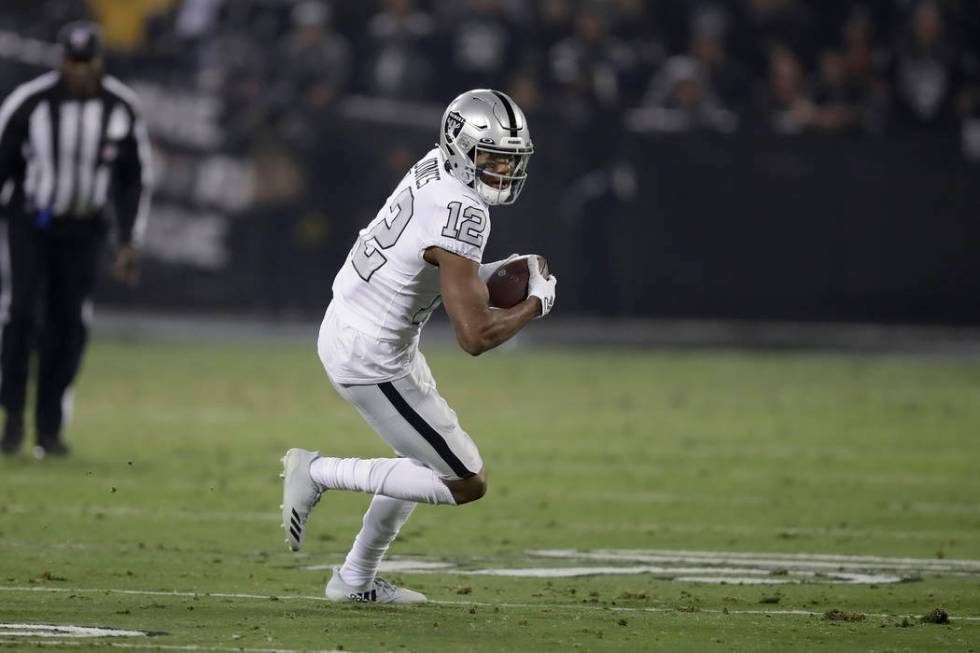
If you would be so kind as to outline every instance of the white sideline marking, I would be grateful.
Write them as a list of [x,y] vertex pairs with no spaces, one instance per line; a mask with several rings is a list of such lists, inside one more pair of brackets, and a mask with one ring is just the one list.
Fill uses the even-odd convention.
[[[652,574],[660,579],[692,583],[776,585],[791,584],[892,584],[912,579],[924,574],[943,577],[955,576],[972,578],[980,576],[980,560],[902,558],[824,554],[753,553],[676,550],[623,550],[605,549],[581,551],[570,549],[528,550],[529,557],[567,561],[616,563],[603,566],[593,565],[501,568],[486,560],[474,559],[460,563],[403,557],[383,562],[380,570],[407,573],[441,573],[461,575],[545,578],[561,578],[600,575],[623,575]],[[313,565],[302,568],[309,570],[326,570],[332,565]]]
[[[379,571],[388,572],[417,572],[447,570],[451,573],[456,570],[457,565],[451,562],[437,561],[431,561],[407,558],[398,558],[382,561]],[[304,566],[301,569],[311,571],[330,571],[337,565],[329,563]]]
[[[239,653],[352,653],[345,650],[299,649],[257,648],[195,645],[140,644],[111,642],[102,645],[114,648],[127,649],[140,649],[194,651],[225,651]],[[40,646],[79,646],[81,643],[68,640],[10,640],[0,639],[0,645],[8,644]]]
[[[259,595],[234,593],[158,591],[148,590],[130,590],[110,588],[61,588],[0,586],[0,591],[46,592],[65,593],[93,593],[102,594],[115,593],[133,595],[212,598],[232,598],[262,600],[303,600],[319,602],[328,601],[324,596],[298,595]],[[674,608],[634,607],[607,606],[595,604],[560,604],[544,603],[532,604],[524,603],[430,600],[429,604],[445,606],[465,607],[469,606],[512,609],[527,609],[603,611],[638,613],[674,613],[680,611]],[[809,616],[821,616],[825,613],[805,610],[779,610],[699,609],[698,612],[711,614],[762,615],[784,616],[788,615]],[[868,618],[919,618],[915,615],[873,613],[862,613]],[[980,616],[970,615],[954,615],[950,617],[952,621],[980,622]],[[236,648],[200,649],[204,650],[229,650],[273,651],[277,649],[244,649]],[[112,646],[123,646],[114,642]],[[135,647],[140,645],[125,645]]]
[[[896,576],[849,573],[837,572],[820,578],[813,573],[795,573],[793,578],[770,575],[771,571],[746,568],[693,568],[677,567],[634,566],[630,567],[579,567],[455,570],[449,573],[468,575],[475,575],[542,578],[547,577],[576,577],[598,575],[629,575],[644,574],[667,575],[664,580],[699,583],[718,584],[799,584],[805,581],[810,584],[892,584],[902,582],[904,577]],[[736,574],[755,574],[751,577],[743,577]],[[683,575],[685,574],[713,574],[711,575]]]
[[0,636],[35,637],[70,637],[81,638],[104,637],[147,637],[147,632],[71,625],[36,624],[0,623]]
[[631,562],[745,564],[750,564],[768,568],[829,569],[890,569],[914,572],[969,572],[980,574],[980,560],[925,558],[911,558],[825,554],[694,551],[690,550],[658,550],[604,549],[585,551],[570,549],[544,549],[527,551],[530,556],[550,558]]

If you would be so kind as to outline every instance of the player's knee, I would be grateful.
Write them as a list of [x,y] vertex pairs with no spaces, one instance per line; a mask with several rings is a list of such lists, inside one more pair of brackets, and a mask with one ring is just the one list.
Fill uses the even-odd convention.
[[478,500],[486,494],[487,488],[487,483],[484,474],[482,472],[466,479],[447,482],[447,485],[452,493],[457,505],[460,505]]

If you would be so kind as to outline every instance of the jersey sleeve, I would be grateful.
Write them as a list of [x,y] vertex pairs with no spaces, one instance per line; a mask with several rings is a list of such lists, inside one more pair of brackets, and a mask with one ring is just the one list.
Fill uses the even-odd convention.
[[129,129],[125,137],[121,140],[119,154],[114,170],[115,174],[115,189],[113,194],[118,232],[118,239],[121,244],[134,245],[140,243],[145,228],[146,218],[149,210],[150,192],[150,148],[146,126],[138,112],[138,107],[134,104],[129,106]]
[[481,264],[490,231],[489,215],[486,207],[472,198],[458,193],[442,192],[435,187],[431,192],[422,192],[416,201],[417,209],[421,211],[419,242],[420,254],[429,247],[437,247]]
[[18,179],[24,172],[24,161],[22,153],[23,144],[27,137],[27,114],[23,107],[23,99],[16,91],[0,105],[0,189],[9,179]]

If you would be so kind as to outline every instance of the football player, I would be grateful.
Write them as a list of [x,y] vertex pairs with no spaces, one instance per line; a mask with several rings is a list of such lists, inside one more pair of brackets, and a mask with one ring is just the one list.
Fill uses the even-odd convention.
[[294,447],[283,456],[283,525],[291,550],[301,548],[310,511],[326,490],[362,491],[374,495],[344,565],[335,568],[325,591],[328,600],[411,604],[427,600],[421,593],[394,586],[376,575],[382,558],[418,502],[455,506],[481,499],[487,489],[484,465],[477,447],[439,392],[419,345],[420,332],[440,303],[444,305],[461,349],[474,356],[502,344],[532,320],[548,314],[555,300],[556,277],[544,276],[529,256],[528,298],[509,309],[490,308],[486,281],[497,267],[517,257],[481,265],[490,230],[489,206],[514,203],[523,189],[533,148],[525,115],[510,97],[499,91],[481,89],[464,92],[450,103],[442,118],[438,145],[419,160],[399,183],[373,220],[361,231],[333,284],[333,296],[319,330],[318,353],[331,383],[392,448],[398,457],[370,459],[329,457]]

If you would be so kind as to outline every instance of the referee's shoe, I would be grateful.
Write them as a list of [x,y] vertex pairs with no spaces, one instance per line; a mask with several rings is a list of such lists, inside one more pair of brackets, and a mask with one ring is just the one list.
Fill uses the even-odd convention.
[[39,436],[37,443],[32,452],[35,458],[41,459],[47,456],[64,456],[69,453],[69,449],[65,443],[57,436]]
[[0,452],[6,455],[12,455],[18,452],[22,443],[24,433],[23,416],[19,414],[8,413],[5,420],[3,431],[2,439],[0,439]]

